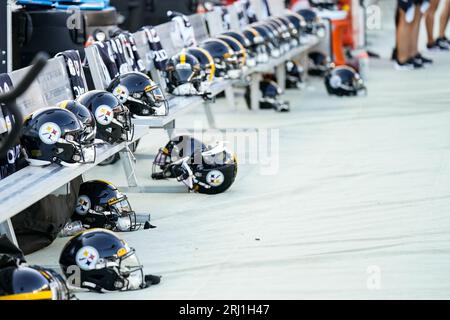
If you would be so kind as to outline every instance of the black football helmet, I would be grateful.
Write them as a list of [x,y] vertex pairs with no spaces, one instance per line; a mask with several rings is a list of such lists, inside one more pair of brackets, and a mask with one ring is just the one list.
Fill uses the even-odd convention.
[[61,108],[66,109],[72,112],[80,121],[84,127],[84,131],[82,137],[83,144],[89,145],[93,145],[95,140],[97,128],[96,127],[96,122],[94,117],[87,107],[75,100],[67,100],[60,102],[57,106]]
[[108,182],[100,180],[93,180],[82,183],[79,189],[78,198],[75,208],[75,211],[72,216],[72,221],[81,221],[84,227],[88,229],[93,228],[103,228],[115,231],[134,231],[139,229],[141,225],[136,222],[136,215],[131,206],[126,195],[120,192],[115,186]]
[[315,7],[320,9],[335,10],[337,6],[337,0],[309,0],[310,5],[313,7]]
[[229,31],[222,34],[233,38],[239,42],[244,49],[245,47],[246,55],[246,62],[247,66],[252,67],[256,66],[256,56],[252,49],[252,44],[251,42],[243,33],[235,31]]
[[364,84],[363,80],[357,72],[352,68],[348,66],[338,66],[328,72],[325,77],[325,84],[327,91],[330,95],[345,96],[352,96],[363,95],[367,94],[367,90]]
[[281,39],[283,47],[285,52],[287,52],[291,49],[299,45],[298,38],[298,34],[297,30],[293,24],[287,19],[283,17],[272,17],[270,22],[280,30]]
[[260,83],[260,88],[262,95],[260,102],[260,109],[273,109],[280,112],[286,112],[290,111],[289,102],[279,100],[278,98],[283,92],[276,82],[270,79],[263,79]]
[[198,61],[200,66],[200,75],[201,81],[200,88],[200,92],[206,92],[211,84],[214,80],[215,74],[215,66],[214,59],[209,52],[202,48],[198,47],[193,47],[186,49],[186,52],[195,57]]
[[213,57],[215,65],[215,77],[228,77],[228,73],[230,70],[234,70],[238,69],[238,60],[234,52],[227,43],[222,40],[218,39],[207,39],[199,46],[208,51],[211,56]]
[[243,30],[243,34],[251,43],[249,52],[254,56],[257,64],[260,64],[268,62],[270,57],[267,48],[264,38],[261,35],[255,28],[251,27],[247,27],[247,28]]
[[67,279],[78,270],[80,275],[72,284],[69,280],[69,285],[90,290],[97,292],[134,290],[145,288],[151,284],[155,284],[159,281],[150,282],[148,276],[144,276],[143,267],[139,261],[134,249],[129,247],[127,243],[111,231],[103,229],[91,229],[80,233],[68,241],[61,253],[59,261],[60,266]]
[[262,37],[264,40],[265,45],[267,49],[266,49],[270,56],[276,58],[280,57],[282,53],[280,47],[280,43],[279,38],[277,38],[273,32],[272,28],[268,25],[260,23],[257,23],[252,25],[253,28],[258,31],[258,32]]
[[284,17],[290,21],[294,26],[298,33],[299,42],[301,42],[301,38],[306,34],[306,30],[307,24],[303,16],[302,16],[295,12],[290,12],[284,15]]
[[200,63],[195,56],[183,50],[182,52],[170,58],[166,64],[166,74],[167,88],[170,93],[175,95],[184,96],[198,95],[200,92],[200,87],[202,79],[201,76],[201,70]]
[[306,25],[305,32],[308,34],[312,34],[322,36],[324,36],[324,31],[325,27],[323,23],[316,13],[317,12],[312,9],[302,9],[297,12],[297,13],[303,17],[306,23]]
[[0,300],[65,300],[74,299],[75,297],[69,290],[63,278],[53,270],[47,269],[37,266],[22,266],[10,266],[0,269]]
[[237,164],[236,157],[225,149],[223,143],[218,143],[215,147],[207,146],[201,142],[189,136],[178,136],[173,139],[163,148],[161,148],[153,163],[152,178],[158,180],[162,179],[175,178],[179,181],[183,182],[189,189],[200,193],[211,194],[216,194],[224,192],[231,186],[235,179],[237,172]]
[[308,54],[308,74],[312,76],[316,76],[323,77],[328,71],[334,67],[334,63],[332,62],[331,61],[329,57],[322,52],[317,51],[313,51]]
[[234,52],[234,56],[237,60],[237,64],[235,70],[234,68],[235,72],[230,70],[228,74],[229,74],[230,78],[234,79],[239,78],[246,67],[246,64],[247,54],[246,50],[239,41],[232,37],[225,35],[220,35],[216,37],[228,44],[233,51]]
[[274,17],[272,17],[267,20],[266,20],[265,24],[270,28],[271,28],[273,34],[274,34],[278,41],[279,47],[281,51],[283,54],[287,52],[291,49],[290,40],[291,36],[289,31],[288,30],[286,25]]
[[169,107],[168,102],[159,86],[146,75],[139,72],[129,72],[120,75],[113,79],[106,90],[114,94],[119,100],[123,104],[128,107],[133,117],[162,116],[166,116],[169,111]]
[[112,93],[102,90],[93,90],[83,94],[77,98],[77,101],[88,108],[94,116],[96,121],[97,129],[96,137],[110,144],[120,143],[126,141],[132,141],[134,132],[134,126],[131,122],[131,116],[128,108],[121,103]]
[[291,89],[301,89],[304,85],[304,68],[295,61],[291,60],[289,60],[285,62],[286,74],[286,88]]
[[55,163],[66,166],[83,163],[91,163],[95,161],[95,146],[85,146],[85,127],[75,115],[68,110],[57,107],[50,107],[37,110],[25,119],[20,139],[21,144],[25,151],[27,161],[32,165],[40,166]]

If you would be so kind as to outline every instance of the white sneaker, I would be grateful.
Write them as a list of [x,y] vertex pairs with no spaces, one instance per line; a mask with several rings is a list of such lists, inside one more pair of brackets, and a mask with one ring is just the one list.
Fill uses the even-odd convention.
[[407,62],[406,62],[402,64],[400,63],[396,60],[394,63],[394,69],[398,71],[409,71],[414,70],[414,66],[411,63]]

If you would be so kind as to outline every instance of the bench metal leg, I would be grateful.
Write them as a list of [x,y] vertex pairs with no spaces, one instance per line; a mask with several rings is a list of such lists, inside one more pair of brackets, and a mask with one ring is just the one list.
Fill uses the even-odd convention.
[[259,102],[261,98],[261,94],[259,86],[261,80],[261,76],[259,73],[255,73],[250,76],[251,80],[250,81],[250,98],[251,110],[258,110],[259,108]]
[[213,113],[211,109],[211,104],[209,101],[205,101],[203,104],[204,106],[205,112],[208,122],[209,126],[211,129],[215,129],[216,127],[215,119]]
[[285,91],[286,87],[286,73],[285,64],[283,63],[276,67],[276,73],[277,83],[280,88],[284,91]]
[[175,119],[171,121],[164,125],[163,129],[167,132],[169,139],[172,139],[174,131],[175,131]]
[[131,187],[137,187],[138,183],[135,170],[135,166],[136,160],[134,156],[128,146],[121,151],[120,152],[120,158],[123,166],[127,181],[128,186]]
[[16,238],[14,230],[10,219],[8,219],[1,223],[0,224],[0,234],[5,234],[9,239],[12,242],[17,246],[18,246],[17,238]]
[[228,106],[235,110],[237,109],[236,105],[235,100],[234,90],[232,86],[230,86],[225,89],[225,95],[227,100]]

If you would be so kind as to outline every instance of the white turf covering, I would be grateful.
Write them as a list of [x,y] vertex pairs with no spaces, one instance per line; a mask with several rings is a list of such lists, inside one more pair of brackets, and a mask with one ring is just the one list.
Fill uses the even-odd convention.
[[[368,97],[351,99],[329,98],[322,83],[312,78],[304,92],[288,91],[285,97],[291,102],[292,112],[280,115],[271,111],[248,112],[242,98],[237,98],[236,109],[230,109],[223,99],[211,107],[216,110],[218,126],[222,128],[279,128],[279,171],[274,175],[263,175],[258,165],[240,164],[237,180],[228,192],[216,196],[182,193],[129,193],[132,205],[137,212],[149,211],[156,229],[121,234],[137,252],[148,273],[163,275],[160,285],[142,291],[103,294],[85,293],[77,294],[80,299],[285,299],[318,298],[332,299],[353,298],[367,299],[450,298],[450,120],[449,91],[450,54],[434,54],[435,65],[425,70],[410,73],[395,72],[387,59],[371,61]],[[155,186],[150,180],[151,162],[159,147],[168,142],[164,132],[156,131],[143,140],[136,154],[138,160],[137,173],[141,184]],[[67,239],[59,239],[49,247],[27,257],[30,262],[56,267],[61,248]],[[117,165],[94,169],[87,177],[107,179],[119,185],[126,185],[121,166]],[[193,127],[195,121],[207,122],[200,107],[197,112],[185,115],[176,123],[180,127]],[[374,271],[380,273],[378,290],[369,285]],[[176,186],[176,182],[158,184]]]

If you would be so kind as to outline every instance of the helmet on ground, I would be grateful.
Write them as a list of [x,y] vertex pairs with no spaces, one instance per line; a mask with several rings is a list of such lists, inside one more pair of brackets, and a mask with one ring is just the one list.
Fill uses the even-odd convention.
[[324,52],[317,51],[313,51],[308,54],[308,74],[312,76],[319,76],[321,77],[325,75],[328,71],[334,67],[334,63],[332,63],[328,56],[323,53]]
[[286,88],[292,89],[294,88],[298,89],[303,87],[304,81],[304,68],[296,62],[292,60],[289,60],[285,62],[286,74]]
[[[259,101],[259,105],[260,109],[269,109],[274,110],[280,112],[286,112],[290,111],[290,107],[289,102],[280,100],[278,96],[282,94],[282,90],[275,81],[270,78],[264,78],[260,83],[260,89],[262,96]],[[251,89],[247,88],[245,94],[245,100],[250,108],[250,90]]]
[[114,78],[106,90],[112,93],[118,98],[121,103],[128,107],[133,117],[160,116],[164,116],[168,114],[169,110],[168,102],[159,86],[146,75],[142,73],[133,71],[133,72],[124,73]]
[[164,148],[161,148],[153,163],[152,179],[160,179],[175,178],[179,181],[184,183],[189,189],[200,193],[211,194],[217,194],[226,191],[234,182],[237,172],[237,162],[235,156],[226,150],[223,143],[218,143],[215,147],[207,146],[201,142],[189,136],[178,136],[168,142]]
[[338,66],[327,73],[325,77],[325,85],[328,93],[339,96],[356,96],[362,93],[366,95],[367,91],[363,80],[357,72],[352,68],[348,66]]
[[95,147],[84,145],[85,131],[85,127],[73,113],[67,110],[56,107],[38,109],[25,119],[21,134],[20,141],[26,153],[27,160],[30,164],[40,166],[55,163],[63,165],[70,165],[82,163],[92,163],[95,159]]
[[68,300],[74,298],[74,296],[70,292],[63,278],[53,270],[47,269],[37,266],[9,266],[4,268],[0,269],[0,300]]
[[133,231],[139,229],[140,225],[136,221],[136,215],[131,206],[126,195],[120,192],[115,186],[108,182],[100,180],[93,180],[82,183],[79,189],[78,197],[74,212],[72,216],[72,221],[81,221],[85,228],[103,228],[115,231]]
[[134,132],[134,127],[131,122],[131,116],[128,108],[121,103],[112,93],[102,90],[93,90],[85,93],[78,97],[77,101],[88,108],[94,116],[96,121],[97,131],[96,137],[110,144],[120,143],[126,141],[132,141]]
[[80,233],[69,240],[62,250],[59,261],[60,266],[64,274],[68,277],[75,272],[75,270],[79,271],[78,281],[68,284],[78,287],[87,289],[98,292],[111,291],[121,291],[141,289],[147,287],[146,278],[143,273],[143,267],[137,257],[134,249],[129,247],[127,243],[111,231],[103,229],[91,229]]

